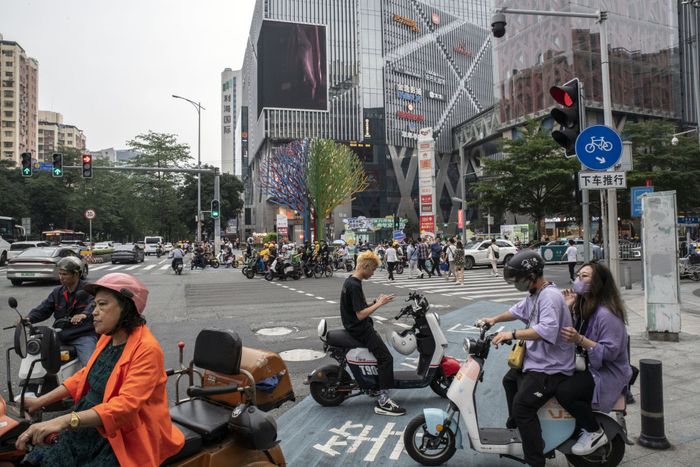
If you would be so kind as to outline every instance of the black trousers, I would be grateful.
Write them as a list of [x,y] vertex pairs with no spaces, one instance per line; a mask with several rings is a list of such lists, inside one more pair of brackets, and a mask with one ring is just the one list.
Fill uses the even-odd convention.
[[379,384],[379,389],[384,390],[394,388],[393,358],[382,338],[373,328],[358,336],[353,336],[370,350],[377,360],[377,365]]
[[431,274],[436,274],[441,277],[440,266],[440,257],[438,256],[434,256],[430,259],[432,260],[432,265]]
[[590,432],[597,431],[600,426],[596,419],[591,406],[595,383],[590,371],[578,371],[561,383],[558,387],[555,395],[561,405],[576,419],[578,426]]
[[569,262],[568,265],[569,272],[570,278],[573,282],[575,279],[574,271],[577,263],[575,262]]
[[432,275],[432,273],[426,269],[425,262],[426,264],[426,259],[420,259],[419,257],[418,262],[418,269],[421,271],[423,271],[429,275],[430,278]]
[[550,398],[554,396],[558,387],[568,376],[561,374],[548,375],[544,373],[529,371],[524,373],[518,370],[511,369],[503,378],[503,384],[506,394],[510,416],[515,422],[519,430],[523,446],[525,463],[535,467],[545,466],[544,447],[539,420],[536,413]]
[[395,262],[387,262],[387,268],[389,276],[387,277],[391,280],[394,280],[393,272],[397,263]]

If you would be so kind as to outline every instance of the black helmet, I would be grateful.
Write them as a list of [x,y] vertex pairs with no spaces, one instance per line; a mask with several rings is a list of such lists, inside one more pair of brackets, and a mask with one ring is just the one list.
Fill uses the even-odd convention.
[[525,279],[534,280],[543,275],[545,261],[537,252],[530,250],[524,250],[514,255],[504,267],[504,279],[509,283],[513,283],[520,279]]
[[61,270],[69,272],[81,274],[82,272],[82,261],[78,258],[70,256],[63,258],[57,264],[59,272]]

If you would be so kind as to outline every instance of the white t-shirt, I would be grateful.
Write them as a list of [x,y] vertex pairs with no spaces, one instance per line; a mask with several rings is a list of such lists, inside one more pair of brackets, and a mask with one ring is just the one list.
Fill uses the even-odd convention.
[[454,261],[454,255],[456,250],[456,246],[451,244],[448,246],[446,250],[447,260],[450,262]]
[[567,257],[567,261],[570,262],[575,262],[577,261],[577,257],[578,251],[576,247],[572,245],[567,248],[567,249],[565,253]]
[[386,261],[389,262],[397,262],[397,253],[395,248],[391,247],[390,247],[386,249]]

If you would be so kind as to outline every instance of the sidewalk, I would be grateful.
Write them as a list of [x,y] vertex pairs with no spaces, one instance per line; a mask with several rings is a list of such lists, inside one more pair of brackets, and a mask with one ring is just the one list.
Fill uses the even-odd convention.
[[[647,337],[645,323],[644,293],[640,283],[634,283],[632,290],[621,289],[622,297],[627,306],[631,347],[631,361],[635,366],[639,366],[639,360],[646,358],[661,360],[663,367],[663,382],[665,433],[673,448],[663,451],[651,450],[638,445],[627,446],[624,462],[620,465],[657,467],[661,465],[668,467],[696,465],[700,456],[700,387],[700,283],[683,281],[681,285],[681,330],[680,341],[676,343],[668,342],[650,341]],[[627,425],[630,439],[636,442],[641,430],[639,386],[639,378],[632,389],[637,402],[628,406]]]

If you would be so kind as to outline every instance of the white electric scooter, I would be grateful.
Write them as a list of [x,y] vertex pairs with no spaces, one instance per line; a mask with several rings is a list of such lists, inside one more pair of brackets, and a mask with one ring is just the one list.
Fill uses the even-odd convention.
[[[479,322],[475,325],[480,328],[479,340],[464,339],[464,348],[468,356],[448,389],[447,398],[451,401],[448,410],[428,408],[410,421],[404,432],[404,447],[413,460],[425,465],[440,465],[448,461],[455,453],[457,448],[468,446],[478,452],[494,454],[523,462],[524,453],[518,429],[496,428],[483,428],[479,426],[475,398],[477,383],[483,380],[483,367],[491,346],[492,335],[486,336],[486,331],[491,327],[487,324]],[[576,421],[553,397],[538,411],[545,447],[544,454],[552,459],[555,450],[564,454],[569,462],[575,466],[616,466],[621,462],[625,451],[625,444],[632,444],[627,437],[624,420],[625,398],[622,394],[611,414],[595,412],[596,418],[605,431],[609,442],[588,456],[575,456],[570,449],[576,442]]]

